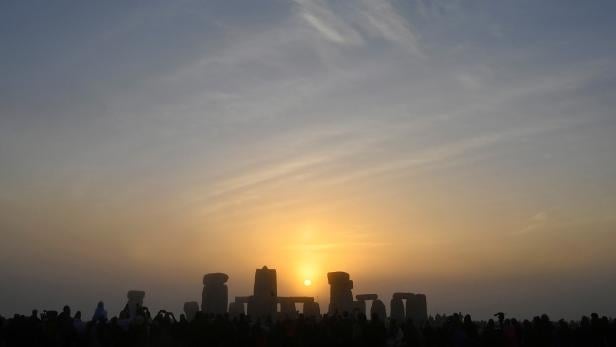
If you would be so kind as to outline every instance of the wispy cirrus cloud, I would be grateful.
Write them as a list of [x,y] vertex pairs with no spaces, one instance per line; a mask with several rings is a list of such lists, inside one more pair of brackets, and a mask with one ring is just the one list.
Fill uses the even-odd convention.
[[544,227],[549,221],[549,217],[548,213],[544,211],[540,211],[531,217],[527,225],[522,228],[515,233],[518,234],[524,234],[537,231]]
[[417,37],[407,19],[398,14],[391,2],[387,1],[374,1],[364,0],[358,1],[336,2],[325,0],[312,1],[302,0],[295,0],[298,6],[298,13],[305,21],[326,39],[334,43],[348,45],[364,45],[368,39],[380,38],[400,46],[417,56],[423,56]]
[[[612,231],[614,198],[614,82],[613,20],[604,6],[581,1],[563,6],[550,1],[521,3],[408,0],[310,0],[259,2],[211,1],[157,2],[153,5],[101,2],[94,7],[79,5],[60,10],[50,5],[0,5],[0,19],[16,30],[0,32],[7,54],[0,55],[4,74],[0,82],[0,197],[2,226],[20,231],[11,233],[11,243],[0,246],[7,264],[16,264],[46,281],[55,281],[22,256],[36,252],[67,261],[57,267],[68,274],[75,266],[64,254],[78,254],[96,244],[101,261],[114,254],[113,264],[140,262],[158,270],[153,277],[190,288],[203,270],[199,264],[225,263],[230,249],[245,262],[229,264],[231,274],[253,267],[255,259],[284,259],[295,252],[275,253],[287,247],[298,253],[335,253],[352,260],[361,269],[370,255],[383,261],[374,271],[388,272],[401,264],[426,264],[438,251],[440,274],[450,275],[463,264],[490,264],[504,275],[502,254],[511,254],[513,269],[525,268],[510,244],[536,238],[533,251],[549,250],[564,229],[571,245],[585,240],[590,254],[600,252],[603,265],[614,261],[607,236],[588,231]],[[322,226],[323,234],[302,244],[293,232],[298,225],[312,222]],[[179,267],[194,269],[186,281],[175,281]],[[56,251],[29,240],[58,239]],[[542,259],[566,265],[555,253]],[[136,272],[122,268],[122,278],[135,278]],[[511,229],[529,237],[506,238]],[[353,232],[355,225],[367,225],[362,233]],[[124,281],[109,290],[120,291]]]

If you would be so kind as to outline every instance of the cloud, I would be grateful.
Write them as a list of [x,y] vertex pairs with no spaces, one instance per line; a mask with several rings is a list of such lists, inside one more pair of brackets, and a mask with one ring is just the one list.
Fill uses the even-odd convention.
[[544,211],[540,211],[530,218],[530,220],[526,226],[516,232],[516,234],[524,234],[540,230],[545,227],[549,220],[549,215]]
[[[393,156],[390,143],[403,141],[449,123],[477,121],[480,127],[484,117],[480,111],[489,113],[502,113],[513,104],[519,104],[528,97],[566,91],[593,78],[600,69],[584,69],[561,74],[544,76],[539,80],[531,78],[510,82],[507,88],[487,88],[481,100],[457,105],[450,112],[443,115],[430,112],[421,118],[405,117],[401,119],[394,116],[405,111],[388,105],[378,105],[374,110],[365,106],[363,111],[368,114],[378,114],[383,117],[351,122],[344,118],[317,125],[310,129],[295,129],[290,133],[279,134],[264,143],[264,153],[260,160],[226,173],[222,179],[211,182],[198,200],[202,212],[208,215],[217,214],[226,215],[225,208],[242,209],[274,210],[289,207],[285,202],[296,205],[301,203],[302,197],[281,196],[282,200],[273,204],[261,202],[263,195],[279,188],[298,185],[315,189],[327,189],[374,177],[396,174],[408,174],[416,171],[454,165],[461,162],[471,154],[505,143],[518,141],[575,126],[587,120],[578,118],[555,117],[545,117],[538,115],[520,124],[504,129],[500,127],[489,131],[478,128],[461,138],[445,138],[436,140],[424,146],[410,146],[401,151],[397,148]],[[281,155],[271,155],[267,148],[285,148]],[[368,154],[378,152],[389,154],[376,156],[371,162],[364,161]],[[551,108],[558,113],[558,105],[554,104]],[[297,138],[308,141],[298,142]],[[336,202],[328,201],[331,206]],[[326,94],[314,94],[321,97]],[[387,121],[390,116],[394,121]]]
[[294,0],[298,7],[298,13],[304,20],[324,38],[335,44],[352,45],[358,46],[365,45],[371,38],[383,39],[399,46],[416,56],[424,56],[419,46],[418,40],[407,19],[399,15],[393,5],[388,1],[378,1],[364,0],[340,2],[322,1]]
[[[331,41],[338,43],[347,43],[351,40],[347,36],[345,39],[336,29],[331,28],[327,25],[320,19],[311,13],[304,13],[303,16],[307,21],[310,24],[322,34],[323,36]],[[358,41],[361,39],[357,36],[354,41]]]

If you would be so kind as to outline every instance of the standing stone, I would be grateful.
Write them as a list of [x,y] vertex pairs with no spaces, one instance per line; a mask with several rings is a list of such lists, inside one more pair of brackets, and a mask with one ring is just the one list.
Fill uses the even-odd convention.
[[331,272],[327,274],[328,278],[328,282],[330,285],[330,298],[329,313],[332,314],[336,312],[341,314],[345,312],[351,313],[353,309],[353,296],[352,294],[353,284],[348,273],[344,272]]
[[405,320],[405,309],[403,300],[400,298],[395,297],[391,299],[390,310],[390,318],[399,322],[404,322]]
[[199,306],[198,302],[194,301],[189,301],[191,302],[185,302],[183,308],[186,318],[188,321],[192,321],[195,317],[196,315],[199,311]]
[[295,301],[291,298],[280,299],[280,297],[278,300],[280,304],[280,317],[284,319],[288,318],[291,319],[296,319],[297,317],[297,310],[295,305]]
[[377,319],[383,321],[387,318],[386,313],[386,309],[385,304],[380,300],[378,299],[373,301],[371,308],[371,320],[375,314]]
[[407,319],[412,319],[416,323],[424,323],[427,319],[427,302],[425,294],[412,294],[407,297],[406,306],[406,315]]
[[353,312],[355,316],[360,316],[358,315],[366,316],[366,301],[373,301],[378,299],[378,295],[376,294],[359,294],[355,296],[357,300],[354,304]]
[[226,284],[229,278],[228,274],[220,273],[211,273],[205,275],[203,278],[204,289],[203,287],[201,310],[204,312],[211,314],[223,314],[227,313],[228,299],[228,288]]
[[361,315],[365,316],[366,314],[366,301],[363,300],[353,301],[353,308],[352,313],[353,311],[353,316],[358,317]]
[[253,295],[248,303],[248,314],[256,318],[274,317],[277,310],[277,278],[275,269],[268,269],[266,265],[261,269],[257,269],[255,273],[254,291]]
[[318,319],[321,317],[320,312],[320,307],[318,303],[313,301],[314,302],[305,302],[303,308],[303,313],[305,317]]

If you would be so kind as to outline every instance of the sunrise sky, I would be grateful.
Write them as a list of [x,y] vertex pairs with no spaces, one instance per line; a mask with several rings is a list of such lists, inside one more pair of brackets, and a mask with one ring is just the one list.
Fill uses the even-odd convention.
[[481,319],[500,311],[523,318],[546,312],[554,318],[575,318],[593,311],[616,316],[616,46],[615,1],[594,1],[262,0],[164,1],[25,1],[1,1],[0,7],[0,314],[27,313],[31,308],[58,309],[66,303],[90,316],[98,300],[105,300],[111,314],[118,314],[128,289],[145,289],[147,306],[179,312],[184,301],[200,300],[203,273],[228,272],[230,296],[251,294],[255,269],[265,265],[278,270],[279,295],[315,295],[324,311],[329,300],[326,272],[340,270],[350,272],[357,293],[378,293],[388,305],[393,291],[425,292],[430,313],[468,312]]

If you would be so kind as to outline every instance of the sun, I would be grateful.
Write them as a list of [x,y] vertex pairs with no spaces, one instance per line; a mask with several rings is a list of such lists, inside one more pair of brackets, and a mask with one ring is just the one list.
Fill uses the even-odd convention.
[[305,287],[306,286],[310,286],[312,285],[312,281],[310,279],[306,279],[303,282]]

